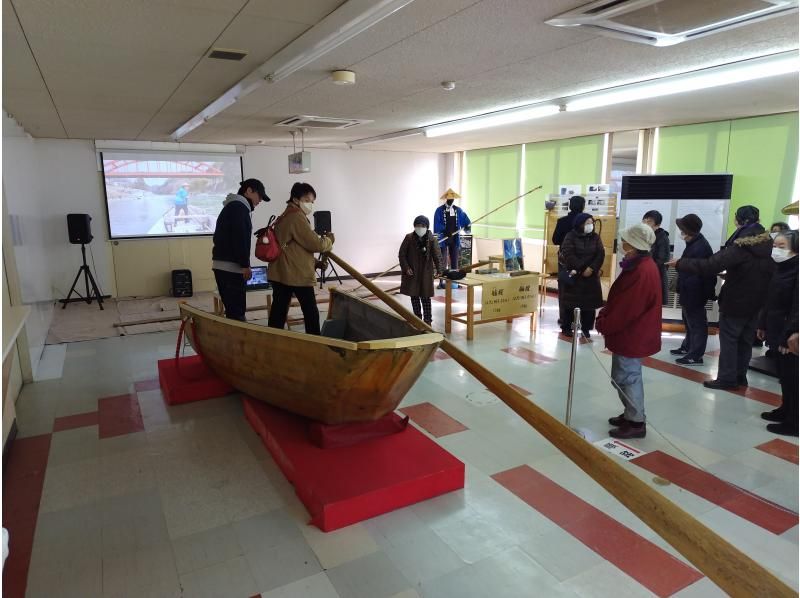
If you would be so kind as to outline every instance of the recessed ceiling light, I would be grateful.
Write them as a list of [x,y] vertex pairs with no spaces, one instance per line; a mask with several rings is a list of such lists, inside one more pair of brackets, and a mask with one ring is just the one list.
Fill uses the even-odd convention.
[[450,91],[454,89],[455,89],[456,85],[455,81],[444,81],[441,83],[441,87],[445,90]]
[[338,85],[351,85],[355,84],[356,78],[355,72],[348,70],[336,70],[331,73],[331,78],[334,83]]

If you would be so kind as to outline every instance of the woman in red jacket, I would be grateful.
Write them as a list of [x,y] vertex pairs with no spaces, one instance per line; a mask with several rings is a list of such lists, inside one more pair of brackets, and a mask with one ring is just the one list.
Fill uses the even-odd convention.
[[622,271],[610,289],[606,305],[600,312],[596,325],[597,330],[604,335],[606,348],[612,352],[612,381],[624,406],[624,413],[607,421],[616,427],[609,432],[611,436],[617,438],[643,438],[646,434],[643,381],[642,376],[642,359],[661,351],[661,279],[658,267],[650,255],[650,250],[655,240],[655,234],[651,228],[643,224],[637,224],[623,231],[621,235],[624,258],[620,264]]

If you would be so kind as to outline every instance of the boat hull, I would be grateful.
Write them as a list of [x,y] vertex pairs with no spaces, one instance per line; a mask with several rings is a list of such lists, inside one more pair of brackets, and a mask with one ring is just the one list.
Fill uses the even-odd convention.
[[327,424],[374,421],[395,410],[405,395],[421,374],[441,340],[441,334],[422,334],[399,338],[357,342],[314,336],[229,320],[182,305],[181,314],[188,319],[186,333],[192,346],[212,371],[236,389],[254,398],[299,415]]

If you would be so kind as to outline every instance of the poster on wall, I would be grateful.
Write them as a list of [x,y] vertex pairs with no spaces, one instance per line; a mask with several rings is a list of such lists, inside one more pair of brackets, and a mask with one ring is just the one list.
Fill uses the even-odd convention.
[[568,198],[575,195],[582,195],[582,188],[583,188],[581,184],[565,184],[561,183],[563,184],[559,184],[559,194],[560,196]]
[[470,266],[472,263],[472,255],[473,239],[472,235],[460,235],[460,241],[461,245],[460,250],[458,268],[464,268]]

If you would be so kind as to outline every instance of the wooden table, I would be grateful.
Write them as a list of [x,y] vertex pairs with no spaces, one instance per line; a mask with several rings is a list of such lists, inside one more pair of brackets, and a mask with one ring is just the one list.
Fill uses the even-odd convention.
[[452,286],[448,279],[442,279],[446,281],[445,306],[445,332],[450,334],[453,321],[466,324],[467,328],[467,340],[474,340],[474,327],[481,324],[501,321],[512,322],[515,317],[530,316],[530,329],[532,333],[535,329],[538,304],[539,273],[534,273],[509,278],[517,283],[523,283],[532,287],[535,293],[532,308],[526,311],[504,315],[500,317],[475,319],[475,314],[481,314],[481,310],[475,310],[474,305],[475,288],[480,287],[487,283],[508,279],[494,277],[490,275],[484,275],[470,274],[458,281],[454,281],[459,285],[467,288],[467,312],[453,313],[452,306]]

